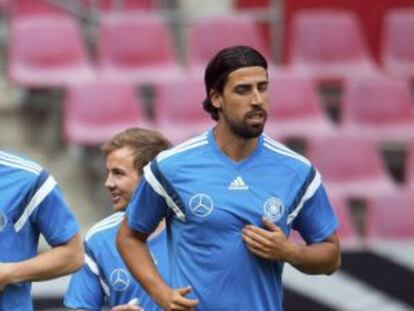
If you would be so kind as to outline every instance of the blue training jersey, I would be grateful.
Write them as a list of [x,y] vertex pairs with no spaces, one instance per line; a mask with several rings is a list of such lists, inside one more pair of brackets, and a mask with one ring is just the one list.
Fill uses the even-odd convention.
[[[79,231],[79,227],[74,217],[65,202],[62,194],[54,178],[37,164],[30,160],[8,153],[0,151],[0,262],[4,263],[25,261],[37,255],[39,235],[42,234],[50,246],[56,246],[68,241]],[[22,282],[7,286],[0,294],[0,310],[15,311],[32,311],[32,301],[30,296],[31,282]]]
[[199,299],[200,303],[194,310],[209,311],[232,311],[236,310],[279,311],[283,309],[283,291],[281,281],[283,262],[272,261],[259,258],[249,251],[242,238],[242,229],[248,224],[264,227],[261,218],[265,217],[278,225],[287,236],[292,228],[298,230],[307,243],[316,243],[325,239],[336,230],[338,223],[331,207],[319,174],[307,159],[295,153],[286,147],[264,135],[259,136],[256,149],[243,161],[235,162],[222,153],[217,145],[212,130],[161,153],[144,170],[144,177],[129,204],[127,212],[129,226],[136,231],[150,233],[162,217],[167,217],[168,243],[173,289],[191,285],[194,290],[187,296]]
[[[103,306],[107,303],[111,308],[122,304],[126,304],[136,297],[141,307],[146,311],[156,311],[161,310],[144,290],[134,279],[130,274],[120,255],[117,250],[115,240],[121,222],[124,216],[124,212],[118,212],[106,218],[92,227],[86,236],[85,243],[85,264],[82,269],[75,273],[72,277],[64,299],[65,306],[73,309],[92,310],[101,310]],[[149,247],[156,266],[162,277],[169,281],[166,232],[164,229],[160,234],[149,240]]]

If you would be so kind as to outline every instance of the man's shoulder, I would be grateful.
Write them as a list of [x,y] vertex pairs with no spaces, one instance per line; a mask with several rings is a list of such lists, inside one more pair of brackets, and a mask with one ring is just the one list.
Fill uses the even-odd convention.
[[24,156],[15,154],[13,153],[0,150],[0,168],[6,175],[6,172],[10,174],[20,174],[30,179],[31,178],[35,179],[39,175],[40,175],[43,170],[41,166],[32,160]]
[[271,138],[267,135],[263,135],[263,146],[266,152],[266,157],[271,160],[275,160],[279,164],[283,163],[285,165],[289,167],[298,173],[303,173],[307,174],[312,167],[312,163],[304,156],[294,151],[280,142]]
[[91,228],[87,233],[85,237],[85,243],[89,246],[98,245],[108,241],[112,235],[115,236],[119,226],[124,217],[125,212],[117,212],[105,218],[94,225]]
[[156,157],[156,163],[162,168],[168,170],[169,167],[177,168],[177,165],[190,165],[192,161],[196,160],[205,155],[205,148],[209,145],[208,138],[208,132],[206,132],[177,145],[170,149],[162,152]]

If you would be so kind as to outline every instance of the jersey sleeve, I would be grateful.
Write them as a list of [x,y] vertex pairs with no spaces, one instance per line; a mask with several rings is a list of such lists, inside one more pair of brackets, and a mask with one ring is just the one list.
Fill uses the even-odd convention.
[[105,294],[100,281],[98,265],[96,264],[90,251],[85,244],[85,262],[83,267],[78,271],[72,275],[69,285],[64,297],[64,305],[69,308],[74,309],[78,309],[94,311],[100,311],[104,303]]
[[335,232],[339,225],[338,221],[334,213],[328,198],[324,185],[321,183],[319,173],[315,171],[314,177],[309,184],[304,193],[304,201],[299,213],[297,215],[293,221],[292,228],[298,231],[306,242],[307,244],[317,243],[322,241]]
[[32,197],[28,205],[28,209],[30,213],[30,221],[35,224],[35,225],[52,247],[69,241],[79,230],[79,226],[75,218],[64,199],[62,192],[56,182],[54,178],[45,171],[43,171],[39,176],[33,192]]
[[144,175],[133,195],[128,205],[126,213],[129,227],[134,230],[145,233],[150,233],[154,231],[162,218],[166,217],[168,213],[168,206],[164,198],[160,194],[156,192],[148,181],[145,175]]

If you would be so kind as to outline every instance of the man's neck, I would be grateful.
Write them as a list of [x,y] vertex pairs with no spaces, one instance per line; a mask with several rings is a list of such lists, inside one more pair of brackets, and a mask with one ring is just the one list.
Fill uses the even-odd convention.
[[255,149],[257,145],[258,138],[246,139],[239,136],[233,133],[229,128],[224,126],[219,122],[213,130],[213,132],[217,145],[222,152],[231,159],[236,162],[239,162],[247,158]]

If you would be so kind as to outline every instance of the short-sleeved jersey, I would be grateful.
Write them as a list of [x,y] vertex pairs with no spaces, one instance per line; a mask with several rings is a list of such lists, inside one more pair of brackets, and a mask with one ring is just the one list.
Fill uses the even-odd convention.
[[167,217],[167,222],[172,280],[171,284],[175,288],[191,285],[193,290],[188,297],[199,299],[200,303],[194,310],[211,311],[232,311],[237,310],[282,311],[283,293],[281,282],[283,263],[261,259],[250,252],[242,238],[242,229],[249,223],[263,228],[262,217],[267,218],[277,224],[287,236],[292,228],[298,230],[308,244],[323,241],[336,230],[338,223],[330,205],[319,174],[308,160],[265,135],[260,136],[255,150],[243,161],[236,163],[223,154],[217,145],[212,130],[162,153],[144,169],[144,177],[132,198],[127,209],[129,226],[136,231],[150,233],[162,217]]
[[[1,247],[0,262],[18,262],[32,258],[37,254],[39,235],[42,234],[47,242],[52,246],[56,246],[68,241],[79,231],[79,227],[73,215],[65,202],[61,191],[57,185],[55,180],[50,174],[37,164],[30,160],[8,153],[0,151],[0,243]],[[0,294],[0,310],[17,311],[32,311],[32,301],[30,296],[31,282],[21,282],[6,287]]]
[[[103,306],[107,304],[112,308],[118,305],[129,303],[133,299],[137,298],[141,307],[146,311],[156,311],[161,310],[144,290],[134,279],[130,274],[120,255],[117,250],[115,240],[121,222],[124,216],[124,212],[119,212],[110,216],[93,226],[86,236],[85,243],[85,264],[82,269],[75,273],[72,277],[64,299],[65,306],[73,309],[92,310],[101,310]],[[149,247],[155,264],[162,277],[169,281],[166,232],[164,229],[161,233],[149,240]]]

